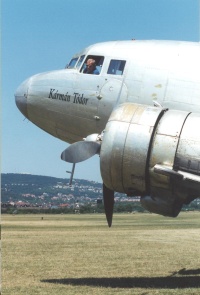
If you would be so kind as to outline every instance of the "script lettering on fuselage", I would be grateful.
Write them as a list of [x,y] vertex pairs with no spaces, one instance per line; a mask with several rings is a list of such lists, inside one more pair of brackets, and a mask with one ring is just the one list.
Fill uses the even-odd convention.
[[51,88],[49,94],[48,98],[59,100],[70,102],[70,100],[71,96],[67,94],[69,93],[67,92],[66,94],[62,94],[58,92],[59,91]]
[[73,103],[87,105],[88,99],[84,97],[84,94],[74,93],[74,98]]
[[78,104],[87,105],[88,101],[88,98],[85,98],[84,95],[77,92],[74,92],[73,95],[69,95],[68,92],[65,94],[59,93],[58,90],[51,88],[49,94],[48,98],[50,99],[54,99],[68,102],[72,101],[72,103]]

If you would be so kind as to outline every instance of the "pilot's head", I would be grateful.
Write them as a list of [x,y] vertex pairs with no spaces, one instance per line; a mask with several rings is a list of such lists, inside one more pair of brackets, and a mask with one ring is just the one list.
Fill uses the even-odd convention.
[[88,73],[93,72],[96,67],[96,63],[94,59],[88,59],[86,63],[87,69],[87,71]]

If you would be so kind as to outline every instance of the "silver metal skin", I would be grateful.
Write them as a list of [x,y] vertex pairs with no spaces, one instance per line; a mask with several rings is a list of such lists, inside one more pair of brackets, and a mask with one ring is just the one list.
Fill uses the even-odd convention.
[[174,217],[180,212],[182,205],[187,203],[195,198],[200,197],[200,136],[198,132],[189,132],[189,129],[194,130],[196,126],[200,126],[200,114],[189,113],[184,111],[161,109],[138,104],[126,103],[118,106],[112,113],[106,126],[101,146],[100,159],[101,172],[104,183],[109,189],[135,196],[140,195],[143,206],[152,212]]
[[[168,41],[139,41],[121,41],[98,43],[84,49],[73,57],[65,69],[36,75],[28,79],[20,85],[15,94],[16,104],[23,115],[36,125],[52,135],[69,143],[75,143],[62,153],[62,159],[74,163],[84,160],[98,152],[101,145],[100,156],[101,173],[104,184],[104,200],[109,197],[109,202],[105,202],[107,219],[110,227],[112,220],[112,213],[114,201],[114,191],[123,192],[129,195],[140,195],[142,205],[150,211],[167,216],[177,216],[183,205],[200,196],[200,137],[198,129],[200,125],[200,43],[194,42]],[[88,59],[95,59],[97,70],[96,74],[85,74],[85,66]]]
[[[102,132],[115,105],[125,102],[132,102],[149,105],[153,106],[155,102],[164,107],[172,109],[178,109],[195,112],[200,112],[200,43],[169,41],[115,41],[95,44],[83,50],[72,58],[85,55],[85,60],[89,55],[105,57],[99,75],[87,75],[81,72],[82,65],[84,61],[77,67],[71,68],[39,74],[32,77],[24,83],[20,85],[15,94],[16,102],[19,108],[29,120],[47,132],[58,138],[70,143],[80,140],[90,134]],[[123,75],[116,75],[108,74],[108,67],[111,59],[124,60],[126,61]]]
[[27,104],[28,92],[29,79],[28,79],[22,83],[18,88],[15,94],[16,102],[16,104],[18,108],[25,117],[28,118]]
[[100,157],[101,174],[105,184],[109,188],[119,192],[124,192],[130,195],[137,195],[139,192],[143,194],[147,191],[146,184],[146,167],[149,156],[148,153],[153,130],[159,116],[163,111],[161,108],[149,107],[142,105],[127,103],[126,104],[122,104],[113,111],[106,126],[102,143]]

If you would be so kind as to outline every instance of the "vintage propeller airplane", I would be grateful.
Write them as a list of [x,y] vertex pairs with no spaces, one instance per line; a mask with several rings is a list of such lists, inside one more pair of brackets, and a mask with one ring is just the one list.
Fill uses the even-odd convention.
[[40,128],[52,135],[71,144],[61,155],[61,159],[74,164],[83,161],[96,154],[100,156],[100,165],[103,182],[103,198],[108,225],[111,226],[113,211],[115,191],[127,194],[129,196],[141,196],[141,203],[148,211],[167,216],[176,217],[184,204],[188,204],[193,200],[200,197],[200,49],[200,43],[195,42],[142,40],[106,42],[95,44],[74,55],[65,69],[34,75],[22,83],[16,91],[15,96],[17,106],[24,116]]

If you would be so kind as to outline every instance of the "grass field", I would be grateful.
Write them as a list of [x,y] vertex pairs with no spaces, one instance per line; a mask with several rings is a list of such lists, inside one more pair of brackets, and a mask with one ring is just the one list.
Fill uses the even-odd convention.
[[2,215],[2,294],[13,295],[19,295],[23,294],[30,295],[36,294],[47,295],[81,294],[85,295],[114,294],[180,294],[200,294],[200,212],[182,213],[175,219],[149,214],[115,214],[113,220],[113,227],[107,228],[105,216],[100,214],[86,215],[43,215],[43,221],[40,215]]

